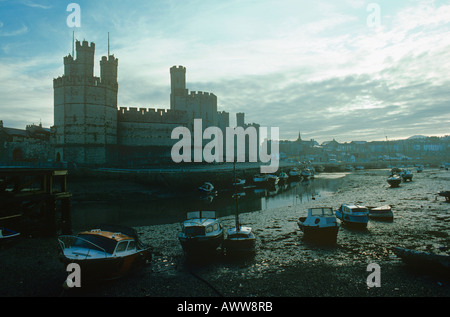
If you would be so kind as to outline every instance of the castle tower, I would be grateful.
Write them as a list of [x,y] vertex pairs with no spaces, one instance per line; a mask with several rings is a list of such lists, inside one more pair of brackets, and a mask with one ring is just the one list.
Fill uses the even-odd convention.
[[118,92],[117,73],[118,60],[112,55],[107,58],[103,57],[100,63],[101,77],[94,77],[94,66],[95,44],[85,41],[81,43],[76,41],[76,59],[70,55],[64,57],[64,75],[54,79],[54,118],[55,140],[55,156],[61,157],[61,160],[81,164],[96,164],[101,165],[115,162],[117,158],[117,96]]
[[236,126],[240,127],[244,127],[245,123],[245,114],[241,112],[240,113],[236,113]]
[[187,93],[186,86],[186,68],[182,66],[174,66],[170,68],[171,82],[170,106],[170,109],[175,110],[185,110],[186,104],[186,98]]

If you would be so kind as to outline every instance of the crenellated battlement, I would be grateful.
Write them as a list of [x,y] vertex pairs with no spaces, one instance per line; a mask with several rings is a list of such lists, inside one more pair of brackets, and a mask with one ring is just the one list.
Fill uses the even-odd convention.
[[177,71],[187,72],[186,71],[186,67],[180,65],[178,66],[173,66],[170,68],[170,72]]
[[96,87],[104,87],[108,88],[117,89],[119,84],[110,82],[106,83],[102,82],[101,77],[79,76],[67,76],[63,75],[53,79],[53,87],[58,88],[66,86],[71,86],[86,85]]
[[184,124],[187,119],[187,112],[179,110],[163,109],[148,108],[122,107],[118,108],[118,122],[125,122],[148,123],[169,123]]
[[81,42],[77,40],[76,43],[76,49],[78,50],[79,48],[95,50],[95,43],[93,42],[89,43],[88,41],[84,40]]
[[101,60],[101,64],[105,62],[111,63],[117,66],[118,64],[118,58],[115,58],[114,55],[109,55],[108,57],[106,56],[102,56]]
[[195,99],[197,98],[201,100],[210,101],[217,101],[217,97],[215,94],[207,92],[197,91],[191,91],[188,96],[188,98]]

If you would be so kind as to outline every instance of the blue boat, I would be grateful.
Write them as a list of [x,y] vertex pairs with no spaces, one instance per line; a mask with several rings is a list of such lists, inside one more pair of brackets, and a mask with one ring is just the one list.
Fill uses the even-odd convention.
[[16,240],[16,239],[20,237],[20,233],[13,230],[1,227],[0,228],[0,245],[4,245]]
[[362,227],[366,227],[369,220],[369,210],[367,207],[358,205],[350,204],[342,204],[339,209],[335,211],[336,217],[341,220],[344,224]]

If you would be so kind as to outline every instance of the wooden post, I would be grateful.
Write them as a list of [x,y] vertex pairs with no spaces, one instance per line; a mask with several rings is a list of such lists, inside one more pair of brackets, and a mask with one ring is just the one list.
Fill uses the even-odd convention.
[[61,202],[61,214],[62,226],[61,231],[62,229],[62,234],[72,234],[71,212],[71,202],[70,198],[63,198]]

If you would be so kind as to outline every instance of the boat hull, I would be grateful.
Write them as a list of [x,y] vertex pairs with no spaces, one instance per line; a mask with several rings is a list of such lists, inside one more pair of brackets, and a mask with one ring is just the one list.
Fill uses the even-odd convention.
[[182,247],[184,252],[190,254],[198,254],[214,252],[218,248],[222,245],[224,238],[223,231],[220,234],[212,236],[198,236],[188,237],[182,234],[179,235],[178,238]]
[[223,244],[225,251],[226,249],[227,254],[234,253],[250,253],[255,251],[256,241],[256,239],[253,235],[253,237],[238,239],[229,238],[225,239]]
[[393,179],[388,179],[387,181],[391,188],[392,187],[399,187],[400,183],[401,185],[401,180],[400,178],[397,178]]
[[19,232],[16,232],[12,230],[4,228],[0,228],[0,246],[7,245],[9,245],[18,240],[18,239],[21,236]]
[[445,271],[448,274],[450,274],[450,255],[433,254],[425,252],[417,251],[398,247],[394,247],[394,252],[397,256],[401,258],[404,263],[413,266],[426,269],[436,269]]
[[300,229],[304,235],[304,239],[310,241],[323,242],[332,243],[336,243],[337,239],[337,235],[339,230],[339,226],[333,226],[323,227],[311,226],[305,225],[299,220],[298,225]]
[[73,263],[80,265],[81,277],[82,280],[114,280],[125,276],[145,266],[151,259],[151,253],[149,249],[147,249],[122,257],[108,257],[92,259],[75,259],[69,258],[61,254],[60,257],[60,261],[67,267],[68,264]]
[[352,215],[345,213],[340,212],[342,211],[337,210],[335,213],[337,218],[343,222],[344,224],[357,227],[366,227],[368,223],[369,219],[369,215]]
[[392,221],[394,217],[391,208],[388,206],[384,207],[377,207],[369,208],[369,218],[374,220],[391,221]]

